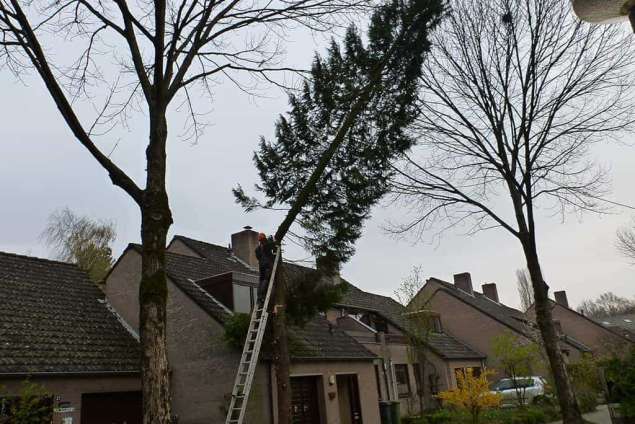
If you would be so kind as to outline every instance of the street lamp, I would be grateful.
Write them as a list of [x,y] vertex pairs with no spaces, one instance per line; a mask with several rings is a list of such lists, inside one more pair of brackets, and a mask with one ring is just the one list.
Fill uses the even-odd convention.
[[572,0],[573,9],[575,13],[581,20],[593,23],[614,23],[628,18],[635,33],[635,0]]

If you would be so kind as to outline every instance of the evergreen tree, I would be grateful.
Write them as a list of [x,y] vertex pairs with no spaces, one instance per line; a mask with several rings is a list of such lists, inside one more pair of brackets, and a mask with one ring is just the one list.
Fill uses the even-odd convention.
[[[377,7],[371,18],[365,45],[358,29],[352,25],[346,32],[342,48],[333,40],[325,57],[315,56],[309,80],[305,82],[300,94],[289,96],[291,110],[276,122],[275,141],[271,142],[262,138],[254,158],[261,182],[255,186],[267,199],[263,202],[248,196],[240,186],[233,191],[238,201],[248,210],[286,205],[290,210],[274,235],[280,244],[295,221],[304,230],[306,246],[318,259],[318,271],[325,275],[331,274],[354,253],[354,243],[361,235],[364,222],[370,215],[371,208],[387,191],[392,162],[412,146],[413,140],[408,133],[408,127],[417,117],[415,102],[423,60],[430,47],[429,35],[440,19],[443,9],[442,0],[411,0],[407,1],[390,1]],[[289,363],[285,305],[288,285],[290,294],[297,291],[285,276],[290,274],[281,266],[276,277],[275,297],[276,311],[273,327],[278,396],[279,424],[290,422]],[[316,308],[295,308],[312,312]]]

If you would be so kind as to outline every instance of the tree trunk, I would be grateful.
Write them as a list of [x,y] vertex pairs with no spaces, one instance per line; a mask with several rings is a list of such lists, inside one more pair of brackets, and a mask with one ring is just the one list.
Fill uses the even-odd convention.
[[527,263],[527,267],[531,277],[534,293],[534,304],[536,319],[542,338],[544,346],[550,365],[555,384],[564,424],[582,424],[583,420],[568,375],[567,369],[559,347],[559,339],[553,324],[552,315],[548,294],[548,286],[544,282],[535,244],[529,235],[521,239]]
[[146,151],[147,165],[147,184],[144,192],[141,206],[142,224],[141,228],[142,248],[142,275],[139,292],[140,314],[140,335],[142,351],[143,424],[169,424],[171,416],[169,382],[169,370],[167,352],[166,321],[166,312],[167,290],[165,254],[168,228],[173,224],[165,185],[167,124],[164,113],[152,114],[150,142]]
[[417,356],[419,379],[418,395],[419,401],[419,414],[423,415],[425,408],[425,384],[426,380],[425,375],[425,367],[426,355],[424,349],[426,347],[420,346],[417,352]]
[[275,366],[277,389],[277,399],[278,419],[277,424],[291,424],[291,403],[290,380],[290,358],[288,346],[288,339],[286,313],[286,301],[287,279],[286,270],[281,257],[278,264],[277,272],[275,278],[274,294],[273,337],[273,362]]

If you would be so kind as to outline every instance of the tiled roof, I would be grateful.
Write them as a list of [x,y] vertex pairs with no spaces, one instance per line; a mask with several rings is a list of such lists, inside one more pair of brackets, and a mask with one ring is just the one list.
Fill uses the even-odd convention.
[[[230,250],[221,246],[215,245],[181,236],[175,236],[175,239],[181,240],[198,253],[201,258],[171,253],[166,253],[167,265],[167,272],[173,282],[206,312],[222,324],[232,314],[203,289],[194,282],[216,275],[233,271],[251,274],[257,273],[253,270],[234,258]],[[353,359],[362,360],[375,358],[375,355],[341,330],[329,328],[328,323],[324,318],[317,317],[302,328],[291,326],[290,330],[293,346],[291,357],[295,359]],[[288,264],[294,272],[306,268]]]
[[377,357],[375,355],[336,326],[332,325],[329,321],[321,317],[316,317],[303,327],[290,327],[290,349],[292,358],[297,359],[328,360],[355,360],[366,359],[371,360]]
[[[221,261],[220,263],[201,258],[166,252],[166,272],[171,281],[207,313],[221,323],[224,323],[231,313],[228,309],[206,291],[199,286],[196,281],[213,276],[228,272],[229,267],[224,267]],[[131,244],[130,246],[139,252],[141,251],[141,246],[137,244]]]
[[258,271],[251,268],[244,262],[235,257],[232,253],[230,248],[205,242],[180,235],[175,235],[173,240],[180,240],[202,257],[208,260],[220,268],[225,270],[221,272],[236,271],[238,272],[253,273]]
[[[409,324],[404,316],[407,311],[405,307],[390,297],[375,294],[364,291],[347,282],[348,286],[348,290],[341,302],[340,305],[357,309],[376,312],[396,325],[405,331],[408,331]],[[444,333],[431,333],[428,334],[427,344],[430,348],[442,357],[449,359],[480,359],[486,357],[482,354],[477,352],[453,337]]]
[[140,365],[140,351],[138,342],[123,326],[105,304],[102,292],[75,265],[7,253],[0,252],[0,374],[72,373],[119,373],[138,372]]

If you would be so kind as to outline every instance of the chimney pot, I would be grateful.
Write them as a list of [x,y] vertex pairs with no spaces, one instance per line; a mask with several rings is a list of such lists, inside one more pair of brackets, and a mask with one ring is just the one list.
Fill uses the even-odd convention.
[[555,293],[554,291],[554,296],[557,303],[567,308],[569,308],[569,306],[566,291],[556,291]]
[[497,289],[497,285],[494,283],[489,283],[487,284],[482,284],[481,288],[484,295],[491,300],[497,303],[499,303],[499,299]]
[[245,229],[237,233],[231,234],[231,240],[232,252],[236,257],[245,262],[252,267],[257,268],[258,266],[258,261],[255,254],[255,250],[258,244],[258,233],[252,230],[251,227],[246,226]]
[[473,288],[472,284],[471,275],[468,271],[463,273],[455,274],[454,277],[454,283],[457,288],[473,296]]

